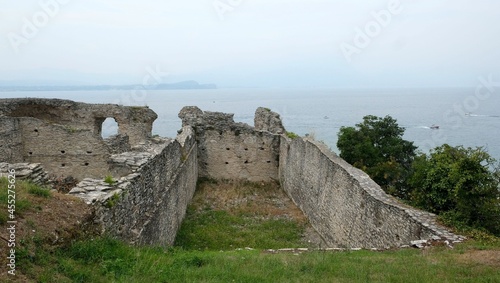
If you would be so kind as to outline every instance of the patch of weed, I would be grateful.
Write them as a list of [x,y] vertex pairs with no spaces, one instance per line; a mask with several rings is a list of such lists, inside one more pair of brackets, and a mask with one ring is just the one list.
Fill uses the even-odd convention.
[[112,175],[108,175],[104,178],[104,182],[110,185],[111,186],[116,182],[113,177]]
[[120,199],[120,195],[116,193],[114,195],[107,199],[106,203],[106,207],[109,208],[111,208],[115,206],[119,200]]
[[288,138],[293,139],[298,138],[299,136],[299,135],[293,132],[287,132],[286,134]]

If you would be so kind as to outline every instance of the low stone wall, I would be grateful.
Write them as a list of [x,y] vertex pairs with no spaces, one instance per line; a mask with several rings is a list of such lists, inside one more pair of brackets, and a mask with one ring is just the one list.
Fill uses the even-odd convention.
[[167,246],[173,244],[177,232],[185,215],[187,207],[193,196],[198,176],[197,159],[197,148],[194,137],[190,128],[185,127],[182,134],[175,140],[164,140],[155,144],[151,145],[148,152],[131,152],[113,156],[114,166],[121,164],[121,170],[130,170],[130,174],[121,178],[112,187],[100,180],[85,179],[74,189],[70,193],[85,199],[87,203],[94,203],[96,210],[96,222],[102,226],[102,232],[136,245],[163,245]]
[[357,248],[375,248],[382,249],[409,245],[411,241],[425,239],[457,241],[462,241],[460,237],[453,234],[437,224],[435,220],[435,215],[412,208],[401,203],[388,195],[362,171],[355,168],[334,154],[323,144],[310,140],[298,138],[292,140],[282,137],[280,155],[280,180],[283,188],[292,199],[308,217],[312,225],[319,233],[330,247]]

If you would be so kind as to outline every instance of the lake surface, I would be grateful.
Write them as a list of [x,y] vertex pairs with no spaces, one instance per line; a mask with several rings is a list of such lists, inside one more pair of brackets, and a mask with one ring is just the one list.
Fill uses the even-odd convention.
[[[474,89],[401,89],[379,90],[319,89],[217,89],[213,90],[190,90],[104,91],[38,92],[0,92],[0,98],[17,97],[30,97],[61,98],[90,103],[114,103],[124,105],[147,105],[159,115],[152,133],[173,138],[182,125],[177,115],[184,106],[198,106],[203,110],[233,113],[236,121],[253,125],[254,112],[258,106],[267,107],[280,114],[287,130],[302,135],[309,134],[329,145],[333,151],[338,152],[335,146],[338,132],[341,126],[352,126],[362,121],[363,116],[368,115],[386,116],[390,115],[397,120],[399,125],[406,128],[404,139],[413,141],[423,153],[444,143],[469,147],[483,146],[495,159],[500,159],[500,95],[494,93],[486,99],[475,97]],[[434,130],[429,127],[434,124],[439,125],[440,129]],[[112,127],[104,127],[105,131],[112,131]]]

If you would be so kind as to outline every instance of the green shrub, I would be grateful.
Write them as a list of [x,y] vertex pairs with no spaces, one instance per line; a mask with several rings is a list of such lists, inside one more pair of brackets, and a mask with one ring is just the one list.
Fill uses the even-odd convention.
[[485,229],[500,236],[500,211],[499,170],[491,168],[495,161],[490,155],[481,148],[452,147],[446,144],[433,150],[429,156],[423,155],[417,158],[413,166],[414,172],[408,183],[413,187],[412,196],[412,204],[441,215],[446,222],[460,228],[466,226]]

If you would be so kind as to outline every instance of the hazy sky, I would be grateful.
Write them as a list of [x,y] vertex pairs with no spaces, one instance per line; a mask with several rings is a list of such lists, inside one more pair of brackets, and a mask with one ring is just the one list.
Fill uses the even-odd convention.
[[164,83],[193,78],[203,83],[215,83],[222,87],[242,86],[249,87],[358,87],[475,86],[479,76],[492,75],[500,79],[500,0],[466,0],[382,0],[190,0],[176,1],[148,0],[137,1],[123,0],[52,0],[22,1],[0,0],[0,80],[67,80],[85,83],[140,83],[150,70],[157,69],[170,75],[164,77]]

